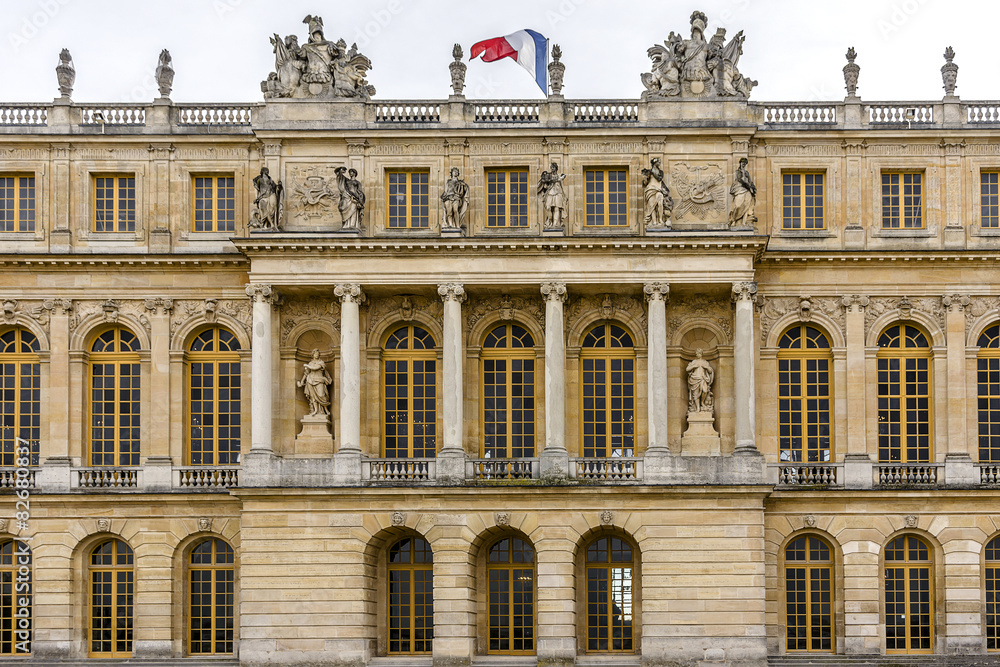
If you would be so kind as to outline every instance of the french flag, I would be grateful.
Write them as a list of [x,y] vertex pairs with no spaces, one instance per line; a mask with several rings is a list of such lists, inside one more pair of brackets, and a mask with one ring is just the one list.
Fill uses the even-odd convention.
[[531,74],[544,95],[548,95],[547,80],[548,39],[536,31],[525,29],[508,35],[478,42],[471,47],[470,54],[470,60],[474,59],[481,54],[483,62],[491,62],[499,60],[505,57],[510,57]]

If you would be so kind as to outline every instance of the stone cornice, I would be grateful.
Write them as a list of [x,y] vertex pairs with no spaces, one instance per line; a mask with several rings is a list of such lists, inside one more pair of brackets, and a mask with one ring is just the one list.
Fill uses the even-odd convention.
[[845,264],[898,263],[912,264],[919,263],[933,263],[942,265],[962,263],[983,262],[994,264],[1000,260],[1000,253],[996,250],[966,251],[929,251],[907,250],[849,251],[834,250],[810,252],[764,251],[758,259],[759,264],[763,267],[770,265],[793,265],[797,263],[809,264],[813,266],[836,266]]
[[29,269],[38,268],[72,270],[91,270],[96,267],[104,269],[120,269],[133,270],[154,269],[164,267],[179,267],[196,268],[200,270],[219,270],[230,271],[234,269],[249,270],[249,260],[241,255],[160,255],[107,255],[67,254],[61,255],[18,254],[14,255],[0,255],[0,268]]

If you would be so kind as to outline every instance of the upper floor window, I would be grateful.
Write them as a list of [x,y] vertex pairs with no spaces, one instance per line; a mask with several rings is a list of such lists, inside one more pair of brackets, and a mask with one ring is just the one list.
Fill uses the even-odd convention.
[[40,381],[39,342],[34,335],[24,329],[11,329],[0,335],[0,417],[2,429],[0,433],[0,466],[13,467],[17,464],[19,443],[21,448],[27,447],[30,451],[30,465],[38,465],[40,430]]
[[915,536],[904,536],[893,539],[885,548],[884,592],[885,608],[885,633],[887,653],[931,653],[933,645],[933,599],[931,565],[931,550],[923,540]]
[[427,229],[429,225],[429,173],[425,171],[389,171],[386,175],[387,207],[388,216],[387,229]]
[[977,343],[980,349],[977,359],[977,385],[979,462],[1000,462],[1000,325],[994,325],[987,328],[980,336]]
[[90,405],[90,465],[95,466],[135,466],[139,465],[140,439],[140,385],[139,342],[135,335],[126,329],[118,327],[103,332],[92,344],[90,359],[91,390]]
[[912,325],[897,324],[886,329],[878,338],[877,369],[878,425],[879,463],[930,463],[931,441],[930,348],[925,334]]
[[433,458],[436,452],[436,362],[435,343],[430,333],[421,327],[412,325],[399,328],[390,335],[385,344],[383,364],[384,418],[383,422],[384,454],[387,458]]
[[620,227],[627,226],[627,171],[623,169],[586,169],[585,173],[586,201],[586,226]]
[[528,171],[524,169],[508,169],[506,170],[486,170],[487,199],[487,227],[528,227]]
[[235,555],[231,545],[214,537],[202,541],[191,552],[188,571],[190,587],[189,631],[189,654],[194,655],[229,654],[234,653],[235,585]]
[[811,534],[793,539],[785,549],[785,595],[786,647],[788,651],[806,651],[833,652],[833,600],[831,547],[823,540]]
[[822,462],[831,460],[830,436],[831,394],[830,387],[831,355],[830,344],[825,334],[812,326],[796,325],[784,333],[779,341],[778,364],[778,404],[780,460],[792,462]]
[[882,176],[882,229],[924,229],[923,214],[923,185],[921,172],[884,172]]
[[816,230],[825,228],[825,186],[823,173],[793,172],[782,174],[782,229],[791,230]]
[[124,174],[94,176],[94,232],[134,232],[136,220],[136,191],[134,175]]
[[503,325],[495,328],[488,334],[483,344],[482,377],[483,456],[491,458],[529,458],[535,456],[535,375],[534,340],[525,329],[517,325]]
[[31,232],[35,230],[35,175],[0,175],[0,232]]
[[233,232],[235,228],[235,178],[231,175],[220,175],[216,176],[193,176],[193,232]]
[[241,367],[239,342],[234,335],[225,329],[213,328],[202,332],[192,342],[189,353],[189,457],[191,465],[237,465],[240,460],[241,421]]
[[980,175],[981,215],[981,227],[995,229],[1000,228],[1000,171],[983,171]]
[[634,453],[635,413],[635,357],[631,335],[621,327],[610,323],[599,325],[590,330],[584,338],[581,352],[583,457],[632,457]]

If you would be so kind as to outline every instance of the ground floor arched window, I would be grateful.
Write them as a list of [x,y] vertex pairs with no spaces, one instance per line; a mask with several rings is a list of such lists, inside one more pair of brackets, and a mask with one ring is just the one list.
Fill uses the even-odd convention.
[[235,592],[235,555],[231,546],[224,541],[216,538],[209,538],[197,544],[191,553],[189,563],[189,654],[195,655],[231,654],[234,650]]
[[489,549],[487,569],[488,585],[489,652],[501,654],[531,654],[535,651],[534,624],[535,597],[534,588],[534,551],[530,544],[518,538],[507,537],[499,540]]
[[602,537],[591,542],[586,549],[586,614],[587,652],[634,652],[633,578],[634,568],[633,549],[626,541],[617,537]]
[[430,546],[423,538],[409,537],[398,541],[388,549],[388,654],[426,654],[431,652],[434,626],[433,615],[433,558]]
[[834,648],[833,639],[833,569],[831,548],[824,540],[812,535],[803,535],[792,540],[785,549],[785,595],[786,651],[832,652]]
[[885,547],[884,587],[886,651],[896,653],[930,653],[933,649],[933,590],[931,549],[923,540],[915,536],[904,535],[894,539]]
[[89,657],[114,658],[131,657],[133,636],[133,587],[134,583],[133,552],[124,541],[113,539],[101,543],[91,550],[89,559],[90,611]]

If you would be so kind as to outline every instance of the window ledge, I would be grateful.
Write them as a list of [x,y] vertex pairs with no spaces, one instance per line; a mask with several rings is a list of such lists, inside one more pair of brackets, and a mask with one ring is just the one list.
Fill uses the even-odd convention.
[[227,241],[236,236],[237,232],[202,232],[188,231],[180,233],[180,239],[190,241]]
[[880,227],[875,227],[871,233],[871,237],[894,238],[928,238],[937,236],[935,231],[927,228],[919,229],[888,229]]
[[431,667],[433,663],[432,657],[399,655],[401,656],[380,656],[371,658],[367,665],[370,667]]
[[972,237],[1000,237],[1000,228],[984,228],[980,226],[974,226],[970,232]]
[[771,234],[772,238],[836,238],[838,234],[827,228],[821,229],[777,229]]
[[638,230],[630,226],[624,226],[622,227],[581,227],[574,229],[573,236],[592,236],[596,237],[607,236],[639,236]]
[[142,240],[141,234],[134,232],[95,232],[91,231],[86,234],[81,236],[81,240],[85,240],[90,243],[98,243],[103,242],[114,243],[133,242]]

